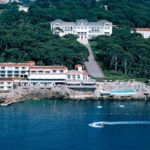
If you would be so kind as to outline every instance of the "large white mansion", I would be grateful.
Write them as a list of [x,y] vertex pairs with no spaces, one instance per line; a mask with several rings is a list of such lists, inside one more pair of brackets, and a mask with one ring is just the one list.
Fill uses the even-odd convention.
[[100,20],[97,22],[88,22],[88,21],[84,19],[78,20],[75,22],[66,22],[62,20],[58,19],[51,22],[51,29],[53,33],[53,34],[57,34],[62,37],[63,36],[68,34],[72,34],[77,35],[79,39],[90,39],[97,36],[102,35],[110,36],[112,33],[112,23],[106,20]]

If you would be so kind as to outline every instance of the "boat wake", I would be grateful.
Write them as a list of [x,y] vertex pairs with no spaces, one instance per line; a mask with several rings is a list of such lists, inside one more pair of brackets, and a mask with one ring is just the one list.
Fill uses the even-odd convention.
[[113,122],[99,121],[101,122],[96,122],[89,124],[90,127],[97,128],[103,128],[104,126],[119,125],[150,125],[150,121],[111,121]]

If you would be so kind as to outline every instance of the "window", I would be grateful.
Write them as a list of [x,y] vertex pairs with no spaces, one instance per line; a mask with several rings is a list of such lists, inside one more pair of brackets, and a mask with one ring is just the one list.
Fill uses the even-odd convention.
[[15,67],[15,69],[19,69],[19,67]]
[[9,74],[8,77],[12,77],[12,74]]
[[76,76],[79,78],[77,79],[80,79],[80,75]]
[[26,69],[26,67],[22,67],[22,69]]
[[75,75],[72,75],[73,79],[75,79]]
[[22,71],[20,72],[24,74],[25,72],[26,71]]
[[50,73],[50,71],[45,71],[45,73]]
[[31,71],[31,73],[36,73],[36,71]]
[[71,77],[69,74],[67,78],[70,79]]
[[5,67],[1,67],[1,69],[5,69]]
[[58,22],[57,24],[56,22],[55,26],[59,26]]
[[16,74],[15,77],[19,77],[19,74]]
[[9,73],[9,74],[13,72],[11,71],[6,72]]
[[105,32],[105,35],[108,35],[106,36],[110,35],[109,32]]
[[0,84],[4,84],[4,82],[0,82]]
[[63,73],[64,71],[65,70],[60,70],[60,73]]
[[37,73],[43,73],[43,71],[41,70]]
[[20,72],[18,71],[14,71],[14,73],[18,74]]
[[53,70],[53,73],[56,73],[56,70]]

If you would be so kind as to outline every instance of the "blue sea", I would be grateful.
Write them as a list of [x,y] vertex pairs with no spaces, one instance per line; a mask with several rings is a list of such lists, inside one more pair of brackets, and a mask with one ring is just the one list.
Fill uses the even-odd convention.
[[[148,101],[103,101],[83,101],[61,100],[56,99],[54,100],[36,100],[32,101],[30,100],[25,102],[12,105],[8,107],[0,107],[0,150],[150,150],[150,102]],[[88,125],[95,122],[99,122],[103,121],[108,123],[99,128],[100,127],[93,127]],[[119,122],[119,125],[114,123]]]

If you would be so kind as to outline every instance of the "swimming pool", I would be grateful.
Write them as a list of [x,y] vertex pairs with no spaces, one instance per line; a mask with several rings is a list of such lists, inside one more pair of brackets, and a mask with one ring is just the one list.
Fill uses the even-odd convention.
[[113,90],[111,91],[111,95],[116,95],[123,96],[136,94],[136,91],[134,90],[128,89],[126,90]]

